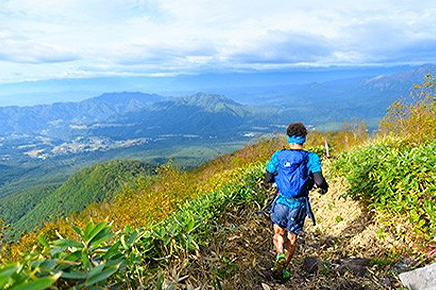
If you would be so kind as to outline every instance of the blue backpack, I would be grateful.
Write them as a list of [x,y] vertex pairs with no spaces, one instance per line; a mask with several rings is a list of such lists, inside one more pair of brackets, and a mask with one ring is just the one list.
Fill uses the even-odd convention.
[[309,152],[302,150],[283,149],[285,150],[280,151],[277,157],[279,162],[277,170],[277,174],[274,178],[281,196],[288,198],[298,198],[303,196],[307,194],[306,189],[306,183],[309,177],[307,165],[308,161]]

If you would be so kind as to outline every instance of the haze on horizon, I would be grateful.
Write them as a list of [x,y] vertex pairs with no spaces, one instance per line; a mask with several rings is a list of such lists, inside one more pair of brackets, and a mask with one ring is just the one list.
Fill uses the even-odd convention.
[[[164,77],[186,75],[277,72],[326,68],[343,68],[388,67],[434,63],[436,58],[436,35],[434,31],[436,24],[436,2],[432,1],[350,1],[342,0],[326,1],[316,0],[305,3],[301,1],[263,1],[243,0],[239,1],[165,0],[46,0],[42,1],[22,0],[9,0],[0,2],[0,84],[57,79],[93,78],[110,77]],[[7,92],[10,97],[26,88],[20,87]],[[0,105],[7,102],[0,93]]]

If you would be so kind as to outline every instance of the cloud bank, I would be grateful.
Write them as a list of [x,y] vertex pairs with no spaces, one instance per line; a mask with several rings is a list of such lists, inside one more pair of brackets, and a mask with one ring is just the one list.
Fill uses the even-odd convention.
[[436,35],[434,31],[436,24],[436,3],[432,1],[353,1],[337,0],[327,1],[315,0],[311,1],[255,0],[176,0],[46,0],[42,1],[24,0],[6,0],[0,2],[0,49],[1,81],[16,81],[28,79],[114,75],[158,75],[212,71],[279,69],[301,67],[379,65],[388,65],[429,62],[435,62]]

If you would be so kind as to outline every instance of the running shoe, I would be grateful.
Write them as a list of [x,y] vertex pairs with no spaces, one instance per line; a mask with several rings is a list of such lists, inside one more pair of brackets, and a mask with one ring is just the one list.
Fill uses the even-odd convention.
[[274,277],[281,278],[283,278],[280,276],[282,276],[285,270],[286,266],[286,258],[284,253],[278,253],[276,257],[274,265],[272,269],[271,268]]
[[291,278],[291,275],[289,271],[285,270],[283,272],[283,279],[287,279],[286,280]]

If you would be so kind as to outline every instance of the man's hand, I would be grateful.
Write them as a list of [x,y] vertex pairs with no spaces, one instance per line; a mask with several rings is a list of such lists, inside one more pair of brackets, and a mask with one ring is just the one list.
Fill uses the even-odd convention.
[[264,176],[265,178],[265,183],[274,183],[275,181],[275,174],[273,173],[269,173],[271,172],[266,171]]
[[318,193],[319,191],[319,194],[323,195],[327,193],[328,191],[328,189],[319,188]]

